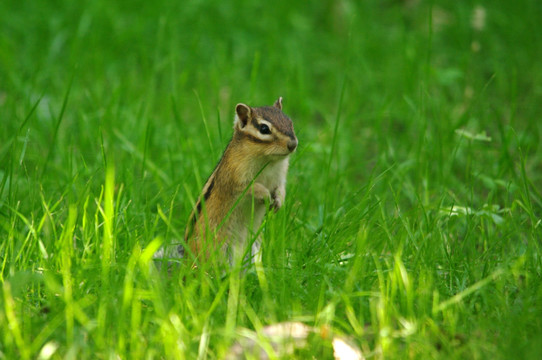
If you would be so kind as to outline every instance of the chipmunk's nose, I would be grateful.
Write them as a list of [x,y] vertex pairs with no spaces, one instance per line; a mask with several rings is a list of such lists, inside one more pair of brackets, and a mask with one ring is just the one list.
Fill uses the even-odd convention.
[[287,146],[290,152],[293,152],[296,148],[298,144],[298,140],[294,138],[289,140]]

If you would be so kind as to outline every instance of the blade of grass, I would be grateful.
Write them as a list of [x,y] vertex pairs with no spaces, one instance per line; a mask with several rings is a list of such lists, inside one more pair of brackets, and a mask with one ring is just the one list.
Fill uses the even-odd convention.
[[43,166],[40,178],[43,178],[47,170],[48,165],[53,155],[56,141],[61,122],[62,122],[67,105],[72,86],[75,75],[74,73],[71,78],[63,100],[62,106],[59,114],[54,128],[53,133],[49,146],[48,150]]
[[208,126],[207,121],[203,107],[201,100],[197,91],[195,90],[194,89],[194,93],[197,99],[199,108],[200,110],[201,117],[203,122],[207,137],[210,149],[212,154],[215,154],[214,143],[212,139],[210,131]]

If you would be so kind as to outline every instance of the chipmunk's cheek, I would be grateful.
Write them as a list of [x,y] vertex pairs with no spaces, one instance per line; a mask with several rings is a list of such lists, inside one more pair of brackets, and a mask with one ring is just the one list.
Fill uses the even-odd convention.
[[272,146],[267,149],[266,150],[266,155],[271,156],[281,156],[285,155],[285,152],[283,147],[279,145],[275,145],[273,146]]
[[277,150],[278,150],[276,146],[274,146],[267,149],[267,155],[275,155],[277,154]]

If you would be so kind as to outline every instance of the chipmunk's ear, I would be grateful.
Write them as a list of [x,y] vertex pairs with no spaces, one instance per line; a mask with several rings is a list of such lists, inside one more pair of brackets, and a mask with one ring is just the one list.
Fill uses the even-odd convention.
[[273,106],[279,109],[280,110],[282,110],[282,97],[279,97],[276,101]]
[[240,103],[236,105],[236,112],[235,123],[239,123],[240,127],[243,128],[247,125],[248,122],[251,117],[252,112],[250,107],[244,104]]

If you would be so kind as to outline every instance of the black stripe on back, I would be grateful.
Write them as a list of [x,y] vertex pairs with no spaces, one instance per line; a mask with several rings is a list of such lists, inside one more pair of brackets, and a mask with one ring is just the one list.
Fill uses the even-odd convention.
[[[192,224],[195,224],[201,212],[202,208],[202,202],[200,198],[197,202],[195,211],[192,217],[189,222]],[[204,201],[207,201],[209,198],[212,190],[214,186],[214,183],[215,179],[213,178],[209,186],[203,196]]]
[[204,199],[205,201],[208,200],[209,197],[214,186],[215,179],[213,178],[207,190],[204,195]]
[[195,222],[197,218],[201,211],[202,204],[200,200],[199,199],[196,206],[196,210],[193,222]]

